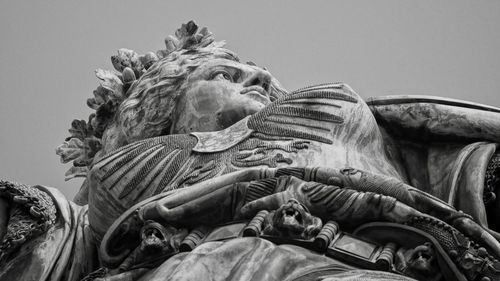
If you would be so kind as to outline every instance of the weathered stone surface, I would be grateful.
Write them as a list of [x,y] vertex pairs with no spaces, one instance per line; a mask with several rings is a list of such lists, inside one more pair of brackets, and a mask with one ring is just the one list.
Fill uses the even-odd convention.
[[[456,100],[419,96],[394,96],[364,100],[345,83],[327,83],[287,92],[266,69],[251,63],[244,64],[206,29],[190,21],[165,40],[165,49],[140,55],[130,49],[121,49],[110,59],[115,70],[96,70],[99,85],[86,104],[95,111],[87,120],[73,120],[68,137],[56,151],[64,163],[73,162],[66,178],[87,177],[76,200],[82,207],[63,199],[55,190],[37,187],[25,187],[42,193],[27,201],[23,196],[13,196],[0,187],[0,248],[12,241],[21,250],[2,253],[0,279],[53,280],[211,280],[480,280],[500,280],[500,248],[497,219],[500,170],[498,146],[500,139],[500,109]],[[48,198],[57,208],[57,219],[39,233],[12,239],[14,229],[28,229],[41,213],[36,202]]]

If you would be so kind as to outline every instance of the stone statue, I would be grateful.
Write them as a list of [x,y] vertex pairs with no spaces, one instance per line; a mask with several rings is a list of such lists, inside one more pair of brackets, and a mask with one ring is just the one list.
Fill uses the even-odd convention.
[[56,150],[63,162],[73,162],[66,178],[84,177],[85,181],[73,202],[66,200],[56,189],[1,181],[0,189],[0,280],[427,280],[500,280],[499,190],[500,168],[500,109],[462,101],[424,96],[392,96],[364,100],[344,83],[329,83],[287,92],[268,71],[252,63],[243,63],[205,28],[200,29],[192,20],[165,40],[166,49],[141,55],[123,48],[111,60],[116,71],[96,70],[100,85],[86,104],[96,111],[87,121],[73,120],[68,139]]

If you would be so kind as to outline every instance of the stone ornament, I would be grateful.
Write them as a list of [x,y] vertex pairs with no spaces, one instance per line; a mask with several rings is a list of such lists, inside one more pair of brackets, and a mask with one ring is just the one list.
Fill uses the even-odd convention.
[[68,136],[56,150],[63,163],[73,163],[65,178],[84,177],[85,181],[72,203],[54,189],[0,182],[0,280],[379,280],[500,280],[499,188],[500,168],[500,109],[480,104],[429,96],[395,96],[364,99],[345,83],[326,83],[287,92],[269,71],[252,63],[243,63],[207,30],[190,21],[166,39],[165,49],[140,55],[130,49],[120,49],[111,59],[114,70],[96,70],[99,85],[86,103],[94,112],[85,120],[73,120]]

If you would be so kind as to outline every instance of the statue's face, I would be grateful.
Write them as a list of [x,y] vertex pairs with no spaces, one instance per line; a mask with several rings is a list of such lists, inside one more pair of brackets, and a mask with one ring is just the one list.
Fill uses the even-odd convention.
[[170,134],[177,134],[193,132],[218,131],[226,128],[247,116],[257,112],[270,103],[269,92],[271,77],[270,73],[256,66],[249,65],[225,59],[214,59],[201,65],[187,77],[186,86],[177,103],[176,110]]

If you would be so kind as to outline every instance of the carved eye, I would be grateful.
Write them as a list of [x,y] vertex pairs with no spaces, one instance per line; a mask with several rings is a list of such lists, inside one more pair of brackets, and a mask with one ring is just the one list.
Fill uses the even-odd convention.
[[231,74],[225,71],[219,71],[213,74],[215,75],[212,76],[212,80],[227,80],[231,82],[233,82],[233,78],[232,78]]

